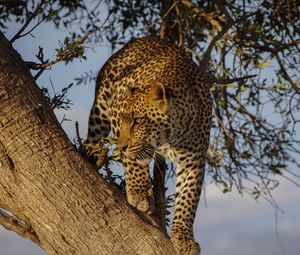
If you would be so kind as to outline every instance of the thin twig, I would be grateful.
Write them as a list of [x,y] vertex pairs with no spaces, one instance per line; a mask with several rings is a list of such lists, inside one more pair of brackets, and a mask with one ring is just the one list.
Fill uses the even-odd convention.
[[32,27],[29,31],[23,34],[20,34],[19,37],[20,38],[25,36],[29,34],[37,27],[46,19],[48,18],[48,15],[46,16],[37,22],[37,24]]
[[256,77],[256,75],[249,75],[241,77],[231,78],[232,79],[228,78],[217,78],[211,75],[209,75],[206,79],[212,83],[221,84],[227,84],[235,82],[242,81],[252,78]]
[[13,37],[10,41],[12,43],[19,38],[25,35],[21,35],[22,33],[27,27],[30,23],[36,16],[39,12],[40,10],[47,0],[42,0],[38,5],[31,15],[29,15],[29,16],[24,24],[20,29]]
[[291,96],[289,100],[289,111],[288,110],[287,114],[290,113],[291,117],[293,121],[292,132],[294,134],[296,134],[295,126],[299,121],[300,123],[300,119],[296,119],[293,113],[292,104],[292,102],[295,96],[300,94],[296,91],[291,95]]
[[296,88],[296,85],[295,84],[289,75],[287,71],[284,66],[283,62],[282,62],[281,58],[280,58],[278,53],[276,53],[275,56],[278,63],[283,74],[283,77],[290,83],[292,88]]
[[176,0],[174,0],[175,7],[176,13],[178,20],[178,29],[179,37],[178,42],[179,40],[178,46],[181,47],[183,46],[184,42],[183,34],[182,25],[182,15],[180,10],[177,5]]
[[213,111],[212,113],[213,115],[216,119],[223,131],[225,135],[225,138],[226,136],[229,140],[230,138],[231,140],[230,135],[223,122],[219,116],[216,112],[217,111]]
[[226,17],[226,18],[229,22],[233,22],[234,20],[229,13],[223,3],[220,2],[220,0],[213,0],[220,10]]
[[270,43],[265,41],[263,45],[258,43],[250,42],[253,39],[249,37],[241,34],[240,32],[239,35],[240,39],[243,39],[248,40],[247,42],[243,41],[236,42],[241,46],[242,46],[246,48],[251,48],[256,49],[260,51],[269,52],[273,54],[274,55],[291,47],[294,46],[297,48],[298,45],[300,45],[300,39],[294,40],[294,41],[290,43],[282,44],[280,46],[276,46],[270,47]]
[[[175,1],[170,7],[163,15],[158,21],[160,20],[161,21],[160,34],[160,38],[163,39],[166,37],[167,31],[167,18],[174,7],[175,5]],[[163,1],[163,5],[167,5],[168,3],[168,1]],[[165,7],[162,8],[165,9]]]
[[83,151],[83,149],[82,138],[80,137],[79,128],[79,123],[76,121],[75,123],[76,135],[77,140],[79,144],[79,151]]

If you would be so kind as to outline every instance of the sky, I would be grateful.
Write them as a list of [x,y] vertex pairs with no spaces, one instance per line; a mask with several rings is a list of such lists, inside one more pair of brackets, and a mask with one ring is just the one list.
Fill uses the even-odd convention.
[[[216,185],[207,180],[195,221],[195,239],[200,243],[203,255],[287,255],[299,255],[300,247],[300,188],[283,179],[280,179],[280,186],[272,193],[282,212],[276,210],[265,200],[256,201],[247,194],[240,194],[236,191],[224,194]],[[38,79],[38,84],[49,87],[51,81],[57,92],[73,81],[74,77],[79,77],[83,72],[91,70],[96,73],[111,54],[111,50],[104,45],[98,45],[94,50],[87,48],[87,61],[77,61],[67,66],[62,63],[57,64]],[[64,116],[72,121],[64,122],[62,126],[71,139],[75,136],[75,121],[79,121],[81,137],[85,137],[89,110],[92,105],[94,94],[94,83],[86,85],[74,86],[68,94],[73,103],[71,110],[67,111],[56,111],[57,118],[60,122]],[[34,56],[38,50],[38,46],[43,46],[46,56],[52,59],[56,56],[53,49],[58,47],[58,40],[63,41],[68,32],[55,30],[50,23],[43,24],[34,31],[33,36],[28,36],[16,41],[13,45],[25,60],[35,61]],[[0,226],[0,255],[41,255],[46,254],[41,248],[9,231]],[[7,38],[11,38],[20,26],[13,23],[6,34]],[[297,131],[299,136],[299,125]]]

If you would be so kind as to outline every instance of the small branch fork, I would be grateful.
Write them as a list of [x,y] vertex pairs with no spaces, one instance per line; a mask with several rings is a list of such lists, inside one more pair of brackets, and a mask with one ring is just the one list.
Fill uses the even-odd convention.
[[38,22],[31,30],[27,32],[23,34],[22,34],[27,27],[30,23],[38,14],[42,8],[43,6],[47,1],[48,0],[42,0],[38,5],[34,11],[29,15],[26,21],[22,27],[20,29],[13,37],[10,41],[12,43],[17,40],[17,39],[27,35],[33,31],[46,17]]
[[53,65],[59,62],[67,60],[68,58],[72,56],[72,50],[79,46],[83,44],[91,34],[95,32],[94,28],[84,34],[84,36],[80,38],[69,44],[67,49],[66,49],[64,54],[58,54],[54,60],[50,61],[49,60],[44,58],[43,48],[39,47],[39,51],[37,55],[36,56],[40,63],[36,63],[32,61],[29,61],[25,62],[28,68],[34,70],[38,70],[37,74],[34,77],[35,80],[37,80],[39,76],[43,73],[43,71],[48,69]]
[[[236,20],[234,20],[231,18],[229,19],[223,27],[221,31],[213,38],[206,50],[203,56],[201,63],[201,69],[202,73],[206,73],[207,68],[209,63],[210,63],[211,53],[217,42],[218,41],[224,37],[229,29],[233,26],[238,23],[242,20],[248,19],[250,17],[256,15],[257,11],[246,16]],[[226,17],[230,16],[228,12],[226,12]]]
[[0,224],[5,228],[8,230],[14,231],[14,232],[23,237],[30,240],[39,245],[40,245],[40,241],[38,237],[34,231],[31,226],[25,223],[16,217],[12,215],[9,214],[2,209],[0,207]]
[[68,48],[70,52],[66,52],[68,53],[62,56],[58,55],[56,59],[52,61],[45,63],[40,66],[41,68],[45,69],[61,61],[63,61],[67,59],[70,55],[71,54],[72,54],[70,50],[75,48],[84,43],[85,41],[89,36],[91,34],[95,31],[93,30],[91,30],[87,32],[83,37],[76,40],[69,45]]
[[49,59],[45,59],[43,51],[43,48],[39,47],[39,51],[37,55],[36,56],[40,63],[38,63],[31,61],[27,61],[25,62],[28,68],[33,70],[37,70],[38,71],[34,77],[36,81],[40,75],[46,70],[50,68],[52,66],[59,62],[67,60],[72,57],[73,52],[72,51],[81,45],[88,39],[90,35],[102,29],[108,20],[111,15],[111,13],[109,13],[103,22],[103,24],[99,27],[94,27],[86,32],[83,36],[79,38],[68,44],[66,48],[64,49],[63,54],[57,54],[56,59],[49,61]]

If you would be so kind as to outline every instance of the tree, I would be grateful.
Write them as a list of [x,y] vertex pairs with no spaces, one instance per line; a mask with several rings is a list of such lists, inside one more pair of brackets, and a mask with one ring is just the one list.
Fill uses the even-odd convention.
[[[83,42],[90,45],[97,40],[109,41],[113,48],[118,47],[131,37],[147,34],[157,35],[173,42],[184,48],[200,66],[205,77],[214,83],[211,90],[214,101],[214,122],[207,167],[208,172],[214,181],[222,185],[225,193],[234,187],[247,191],[256,198],[260,196],[271,196],[270,190],[278,185],[276,178],[278,174],[288,178],[297,185],[297,174],[289,169],[292,165],[299,168],[299,142],[295,138],[296,127],[300,120],[295,117],[300,105],[299,74],[300,53],[299,46],[300,6],[297,0],[264,0],[260,2],[243,0],[223,1],[185,1],[123,1],[115,0],[90,3],[75,1],[33,0],[29,1],[11,1],[0,3],[1,18],[0,24],[5,31],[8,20],[14,20],[23,24],[20,30],[11,40],[11,43],[31,33],[34,28],[44,21],[51,21],[59,28],[63,27],[72,31],[72,35],[64,38],[61,48],[57,49],[57,57],[53,60],[47,60],[41,48],[37,55],[38,63],[26,62],[27,67],[36,71],[35,79],[50,66],[60,61],[64,61],[68,64],[76,58],[84,58]],[[0,200],[0,206],[15,214],[11,207],[12,200],[8,194],[4,202]],[[64,106],[63,100],[47,97],[52,107]],[[74,80],[78,83],[88,82],[94,77],[88,73]],[[13,158],[4,157],[6,151],[3,155],[4,165],[11,166],[15,164]],[[4,142],[7,138],[1,130],[1,142],[3,149],[8,145]],[[2,187],[13,187],[16,194],[17,187],[6,184]],[[4,108],[1,100],[1,122]],[[275,115],[275,121],[269,117],[270,112]],[[107,10],[107,16],[103,18],[103,9]],[[79,156],[73,153],[69,160]],[[14,135],[22,132],[15,128]],[[14,150],[24,156],[18,148]],[[4,182],[2,172],[0,183]],[[18,125],[12,121],[12,126]],[[14,184],[18,179],[12,179]]]

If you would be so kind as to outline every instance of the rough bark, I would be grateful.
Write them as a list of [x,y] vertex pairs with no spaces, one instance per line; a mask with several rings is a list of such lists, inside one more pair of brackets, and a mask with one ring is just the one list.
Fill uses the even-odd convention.
[[0,32],[0,207],[8,211],[0,211],[0,223],[22,235],[38,243],[49,254],[106,254],[131,254],[175,254],[173,247],[168,237],[155,227],[148,223],[130,207],[126,203],[123,195],[101,179],[92,166],[88,163],[77,153],[63,131],[21,58],[13,49],[4,36]]

